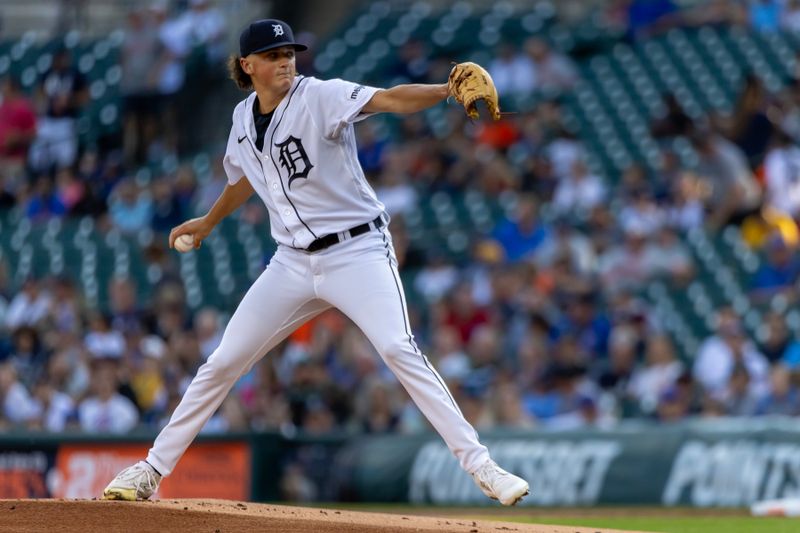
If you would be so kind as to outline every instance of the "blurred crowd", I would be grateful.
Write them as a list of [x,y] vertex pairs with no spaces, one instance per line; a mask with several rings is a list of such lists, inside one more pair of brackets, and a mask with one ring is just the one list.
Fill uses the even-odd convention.
[[651,37],[675,27],[687,27],[706,25],[728,26],[733,25],[748,27],[756,31],[770,32],[779,30],[796,31],[800,28],[800,3],[796,0],[690,0],[686,1],[666,0],[613,0],[609,2],[602,2],[597,13],[602,24],[622,31],[631,39],[639,39]]
[[[466,417],[480,430],[497,427],[559,429],[607,427],[631,416],[669,422],[692,417],[800,415],[800,345],[779,311],[766,313],[761,334],[752,338],[732,308],[715,309],[715,330],[692,354],[680,354],[641,292],[656,279],[681,292],[697,276],[697,266],[682,237],[696,227],[716,231],[733,224],[762,260],[747,289],[753,302],[768,304],[778,297],[796,305],[800,278],[797,221],[800,216],[800,72],[777,94],[767,91],[757,76],[747,76],[732,113],[690,118],[671,94],[664,95],[663,114],[652,121],[649,134],[660,143],[662,162],[657,172],[635,163],[610,180],[593,173],[580,135],[565,125],[562,97],[580,81],[580,70],[572,58],[538,37],[522,43],[502,43],[489,68],[502,94],[534,90],[549,95],[535,106],[494,123],[468,121],[458,105],[443,107],[448,135],[433,130],[423,114],[397,118],[397,128],[383,128],[378,118],[358,125],[359,155],[367,175],[393,218],[391,227],[409,295],[411,319],[417,342],[450,386]],[[179,14],[153,7],[130,13],[122,46],[124,133],[115,149],[105,152],[78,146],[74,122],[87,98],[87,87],[64,49],[30,95],[12,78],[4,79],[0,119],[0,155],[3,171],[0,208],[21,210],[34,224],[65,216],[93,216],[100,232],[113,228],[132,234],[151,229],[162,241],[172,226],[209,208],[226,183],[219,153],[202,183],[189,164],[144,180],[133,179],[140,165],[180,153],[180,139],[167,112],[186,79],[185,60],[198,43],[211,65],[222,59],[221,33],[206,1],[194,0]],[[136,281],[126,277],[109,280],[107,306],[89,307],[77,282],[69,277],[29,278],[18,288],[0,256],[0,427],[124,433],[138,427],[157,429],[164,425],[196,370],[216,348],[231,310],[206,307],[190,313],[174,253],[165,259],[165,273],[149,301],[138,301]],[[320,434],[332,431],[415,432],[427,429],[427,424],[357,327],[333,310],[304,325],[245,375],[202,431],[271,430]],[[422,196],[440,192],[456,195],[475,190],[491,200],[512,198],[506,216],[485,234],[472,236],[469,261],[460,261],[409,238],[408,219]],[[442,82],[448,66],[431,60],[422,42],[408,42],[388,74],[396,81]],[[796,22],[799,3],[762,1],[727,10],[729,2],[714,3],[725,16],[743,16],[758,31]],[[671,2],[625,2],[626,23],[640,38],[675,11]],[[697,158],[691,166],[672,150],[676,136],[687,140]],[[265,212],[255,201],[240,214],[250,222],[264,222]],[[785,10],[773,21],[771,9]]]

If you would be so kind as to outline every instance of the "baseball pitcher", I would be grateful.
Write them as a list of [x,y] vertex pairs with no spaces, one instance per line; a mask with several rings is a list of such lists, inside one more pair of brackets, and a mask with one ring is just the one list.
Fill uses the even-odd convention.
[[226,327],[221,343],[197,373],[165,428],[161,431],[145,459],[119,473],[104,490],[104,499],[145,500],[155,492],[161,479],[171,473],[184,452],[236,383],[257,361],[303,323],[332,306],[342,311],[361,329],[460,462],[486,495],[511,506],[528,493],[528,482],[499,468],[462,414],[444,382],[417,345],[411,329],[386,214],[359,165],[353,124],[378,112],[413,113],[431,107],[452,95],[472,113],[476,98],[485,98],[491,112],[498,111],[493,84],[483,69],[471,63],[457,66],[446,85],[400,85],[384,90],[336,79],[322,80],[297,74],[294,55],[307,47],[295,42],[291,28],[283,21],[270,19],[253,22],[240,33],[240,53],[229,61],[232,77],[239,87],[251,93],[235,107],[224,162],[229,183],[206,215],[176,226],[169,236],[171,248],[179,238],[197,248],[223,218],[231,213],[256,192],[268,209],[272,236],[279,246],[267,267],[245,295]]

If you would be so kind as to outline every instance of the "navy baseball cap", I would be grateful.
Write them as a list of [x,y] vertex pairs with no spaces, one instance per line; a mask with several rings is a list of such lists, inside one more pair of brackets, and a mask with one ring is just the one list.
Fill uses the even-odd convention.
[[274,19],[261,19],[253,22],[243,30],[240,36],[240,56],[245,58],[248,54],[263,52],[275,48],[286,46],[293,46],[296,51],[303,51],[307,49],[307,46],[295,42],[292,30],[288,24],[280,20]]

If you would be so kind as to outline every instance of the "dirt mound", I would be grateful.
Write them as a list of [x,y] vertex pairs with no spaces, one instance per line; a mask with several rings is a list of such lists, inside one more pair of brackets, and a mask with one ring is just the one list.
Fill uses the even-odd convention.
[[223,500],[167,500],[136,502],[124,502],[93,500],[0,500],[0,531],[18,533],[47,532],[51,531],[91,533],[132,532],[197,532],[220,533],[268,531],[292,533],[355,533],[424,532],[493,533],[508,532],[531,533],[595,533],[611,531],[592,528],[535,525],[438,517],[372,513],[249,503]]

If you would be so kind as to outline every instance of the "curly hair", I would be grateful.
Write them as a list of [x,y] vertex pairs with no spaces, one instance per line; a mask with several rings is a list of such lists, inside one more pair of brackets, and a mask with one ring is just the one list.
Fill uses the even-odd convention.
[[249,91],[253,89],[252,77],[244,71],[241,65],[240,56],[234,54],[234,55],[229,56],[227,63],[227,67],[230,79],[234,81],[239,89],[246,91]]

